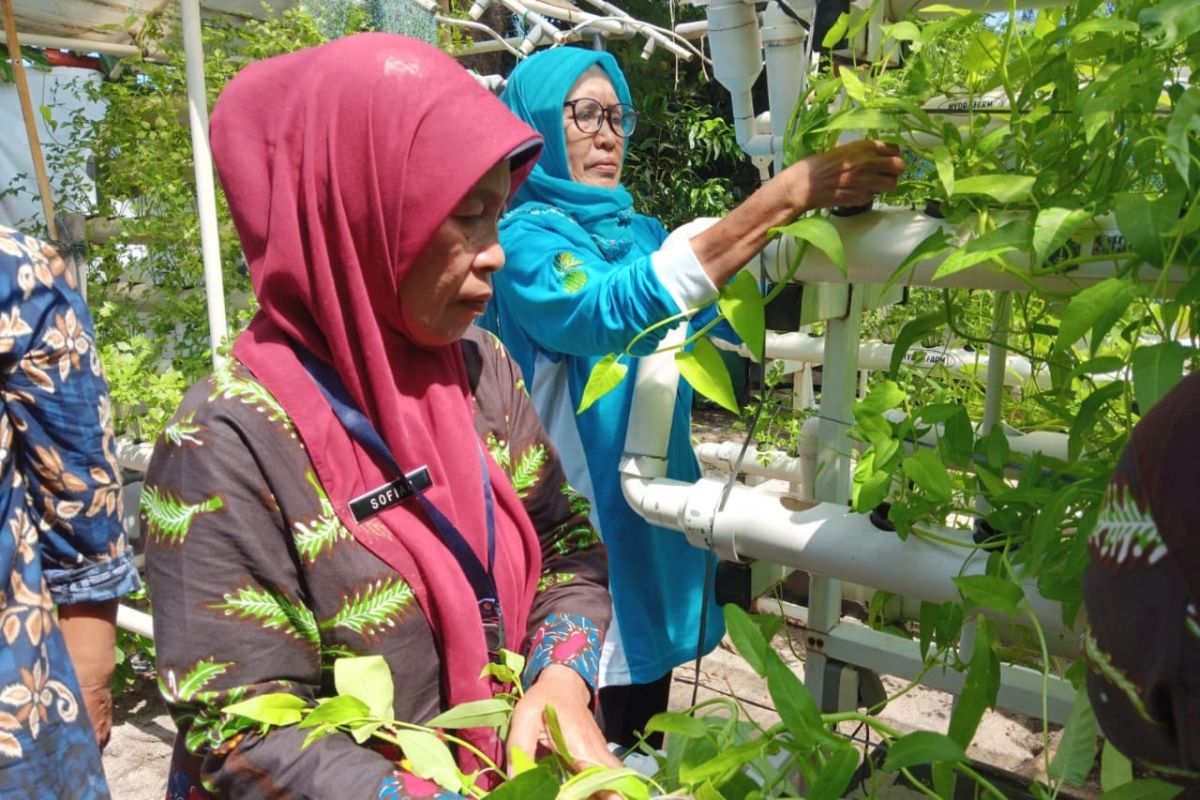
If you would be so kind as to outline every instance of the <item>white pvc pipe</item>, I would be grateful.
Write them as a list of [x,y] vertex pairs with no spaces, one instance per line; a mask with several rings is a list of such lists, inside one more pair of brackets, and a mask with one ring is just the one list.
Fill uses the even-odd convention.
[[[519,0],[501,0],[499,1],[515,14],[525,23],[532,23],[533,27],[526,36],[520,48],[523,53],[528,54],[532,52],[541,36],[546,36],[556,43],[560,43],[564,40],[562,33],[538,12],[532,10]],[[537,30],[541,34],[534,34]]]
[[[1067,460],[1068,455],[1069,435],[1065,433],[1052,431],[1038,431],[1022,432],[1000,421],[1001,427],[1011,452],[1030,457],[1038,453],[1063,461]],[[942,435],[943,426],[938,423],[930,426],[928,431],[917,439],[917,444],[933,448],[937,447],[938,441]],[[894,422],[899,422],[903,417],[903,411],[887,411],[884,416]],[[982,425],[976,428],[976,436],[984,436]]]
[[199,0],[180,0],[183,41],[184,45],[189,115],[197,196],[210,342],[210,351],[214,367],[219,366],[223,360],[219,352],[227,333],[223,282],[213,170],[208,134],[208,114]]
[[762,44],[754,5],[740,0],[713,0],[706,9],[709,26],[709,38],[714,77],[730,92],[736,140],[744,149],[754,135],[754,111],[751,90],[762,69]]
[[121,468],[133,470],[144,473],[148,466],[154,446],[152,442],[137,442],[126,436],[116,436],[115,441],[116,459]]
[[[674,326],[665,336],[659,348],[666,350],[637,360],[634,392],[623,452],[619,468],[622,478],[622,489],[627,502],[654,524],[678,517],[683,495],[665,488],[659,491],[659,506],[646,503],[645,490],[651,480],[666,475],[669,442],[680,376],[674,360],[675,346],[683,342],[687,335],[687,325],[682,323]],[[677,486],[680,490],[690,488],[688,483],[667,482]]]
[[[882,284],[888,281],[899,264],[926,238],[941,228],[951,240],[966,244],[972,235],[975,219],[969,219],[957,225],[928,216],[922,211],[905,208],[886,207],[848,217],[832,217],[828,220],[838,229],[844,247],[848,271],[845,276],[818,248],[809,247],[792,280],[805,283],[829,283]],[[960,288],[1029,291],[1029,285],[1011,274],[985,262],[934,281],[932,275],[946,258],[946,254],[921,262],[898,277],[896,285],[931,286],[937,288]],[[1083,264],[1066,274],[1037,276],[1038,286],[1052,290],[1072,290],[1101,281],[1116,274],[1116,262],[1106,261]],[[789,236],[770,241],[764,252],[764,265],[770,278],[777,281],[797,253],[796,241]],[[1186,282],[1188,276],[1183,268],[1173,265],[1166,276],[1167,283],[1176,288]],[[1019,256],[1008,254],[1003,256],[1016,271],[1027,271],[1028,264]],[[1097,228],[1097,238],[1105,233]]]
[[[990,365],[988,354],[961,348],[937,347],[931,348],[915,346],[905,351],[904,364],[924,369],[943,368],[953,374],[976,377]],[[790,362],[821,364],[824,357],[824,338],[802,332],[782,333],[770,331],[766,334],[765,357]],[[878,341],[868,340],[859,343],[859,368],[874,371],[889,370],[895,345]],[[1034,379],[1032,367],[1027,358],[1010,354],[1002,364],[1004,384],[1016,387],[1027,385]],[[752,353],[745,345],[713,340],[718,347],[752,358]],[[1035,384],[1043,388],[1049,385],[1049,375],[1038,373]]]
[[[761,451],[751,445],[746,450],[740,469],[743,474],[782,480],[808,486],[812,477],[811,465],[802,458],[789,456],[781,451],[771,450]],[[742,450],[742,443],[733,441],[718,443],[702,443],[695,448],[696,456],[701,463],[718,467],[727,472],[733,469]]]
[[[647,40],[648,47],[655,45],[661,45],[685,60],[691,60],[693,54],[688,51],[649,25],[641,23],[622,9],[606,0],[585,0],[590,4],[605,12],[605,15],[628,19]],[[648,53],[643,52],[643,57],[648,57]]]
[[[761,36],[764,49],[767,78],[768,101],[772,135],[779,142],[785,141],[786,129],[805,83],[804,56],[807,32],[802,26],[783,11],[779,3],[769,3],[764,14]],[[775,166],[777,174],[783,167],[783,147],[777,147],[775,154]]]
[[121,628],[146,637],[154,639],[153,624],[151,615],[124,605],[118,605],[116,624]]
[[[670,528],[682,530],[694,546],[711,546],[723,560],[738,561],[759,560],[776,563],[932,603],[961,601],[953,577],[985,574],[987,554],[976,550],[968,532],[942,527],[929,529],[941,538],[962,543],[958,546],[923,539],[915,533],[904,539],[875,527],[865,514],[852,513],[842,503],[814,503],[806,510],[795,510],[756,491],[734,484],[722,511],[715,510],[720,497],[710,490],[721,483],[707,478],[695,484],[681,515]],[[1026,598],[1042,626],[1049,631],[1066,632],[1058,603],[1043,599],[1032,581],[1023,585]],[[652,503],[658,487],[651,484],[645,498]]]

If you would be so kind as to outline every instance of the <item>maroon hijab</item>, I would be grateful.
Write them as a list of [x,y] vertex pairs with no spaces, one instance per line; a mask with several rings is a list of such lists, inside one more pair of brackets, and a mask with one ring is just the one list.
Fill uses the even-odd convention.
[[[294,354],[293,341],[334,366],[358,408],[368,417],[405,471],[427,465],[434,481],[426,496],[460,529],[483,563],[487,564],[484,479],[494,491],[497,529],[495,579],[505,617],[508,649],[521,650],[541,564],[537,534],[505,475],[488,456],[487,475],[481,474],[472,398],[460,345],[424,349],[408,341],[402,326],[398,299],[413,261],[463,196],[491,168],[507,157],[513,163],[512,190],[528,175],[540,145],[540,138],[446,55],[428,45],[396,35],[365,34],[251,64],[232,80],[215,105],[211,127],[212,149],[262,309],[232,350],[289,413],[339,518],[358,540],[410,582],[439,643],[445,685],[450,704],[489,697],[493,688],[478,676],[488,660],[482,624],[471,586],[421,510],[410,501],[357,524],[347,502],[395,478],[346,432]],[[476,742],[498,757],[501,743],[481,732]]]

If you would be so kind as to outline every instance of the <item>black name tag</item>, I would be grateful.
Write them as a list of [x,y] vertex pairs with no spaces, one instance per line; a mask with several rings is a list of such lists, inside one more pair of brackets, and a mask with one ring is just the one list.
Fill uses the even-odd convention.
[[411,498],[412,494],[407,483],[418,492],[428,489],[432,484],[431,476],[427,468],[423,466],[406,474],[407,481],[395,480],[351,500],[349,507],[356,521],[361,522]]

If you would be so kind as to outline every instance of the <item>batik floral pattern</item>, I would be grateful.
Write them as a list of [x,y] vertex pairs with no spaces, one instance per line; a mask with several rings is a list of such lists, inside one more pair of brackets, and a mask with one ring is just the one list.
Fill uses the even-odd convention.
[[526,687],[531,685],[544,668],[552,664],[561,664],[575,670],[591,687],[596,688],[603,637],[600,629],[585,617],[577,614],[551,614],[531,638],[529,652],[523,678]]
[[[138,587],[138,579],[120,527],[121,503],[111,426],[111,408],[95,354],[91,319],[65,264],[50,247],[0,227],[0,403],[0,473],[7,476],[1,490],[6,516],[0,523],[0,797],[45,798],[108,798],[95,737],[85,714],[80,713],[80,694],[54,613],[55,602],[109,601]],[[51,761],[62,767],[49,777],[41,765]]]
[[425,780],[408,773],[397,772],[392,775],[385,777],[381,785],[377,796],[378,800],[463,800],[462,795],[447,790],[430,781]]

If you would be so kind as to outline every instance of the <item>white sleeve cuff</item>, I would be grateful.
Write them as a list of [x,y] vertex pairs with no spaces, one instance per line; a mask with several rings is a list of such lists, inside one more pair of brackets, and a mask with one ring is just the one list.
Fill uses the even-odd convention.
[[712,301],[718,295],[718,290],[707,275],[692,249],[690,239],[717,222],[718,218],[705,217],[696,219],[677,228],[669,235],[658,250],[651,254],[651,264],[655,275],[677,304],[680,312],[700,307]]

